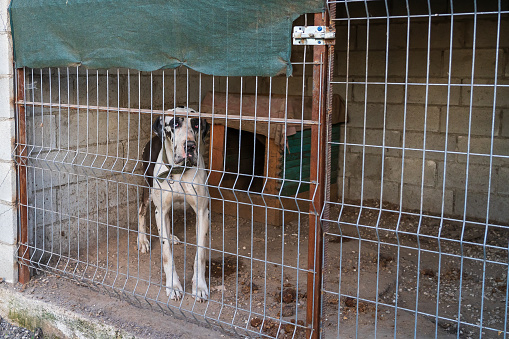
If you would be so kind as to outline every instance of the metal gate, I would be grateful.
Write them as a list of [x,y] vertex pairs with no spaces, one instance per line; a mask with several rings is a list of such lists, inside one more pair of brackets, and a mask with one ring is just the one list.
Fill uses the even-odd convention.
[[[323,203],[324,107],[326,54],[324,47],[295,46],[292,55],[294,77],[220,77],[201,74],[188,69],[143,72],[127,69],[95,70],[79,67],[35,69],[21,68],[17,70],[17,92],[16,101],[17,141],[14,153],[18,173],[20,282],[25,283],[36,273],[57,274],[125,299],[141,307],[150,307],[195,321],[202,319],[242,335],[295,338],[318,335],[320,304],[321,237],[319,219]],[[203,123],[198,129],[205,139],[193,148],[203,160],[207,179],[184,178],[189,169],[177,172],[150,173],[150,165],[171,167],[168,159],[156,157],[171,146],[152,152],[158,141],[152,131],[160,119],[174,119],[167,125],[174,130],[198,121]],[[193,270],[195,253],[204,248],[208,295],[196,299]],[[196,229],[201,221],[191,206],[199,198],[208,200],[207,222],[208,234],[204,244],[197,244],[201,236]],[[149,188],[171,212],[157,215],[153,204],[148,202],[148,211],[143,213]],[[190,185],[195,191],[184,194],[184,204],[163,197],[180,185]],[[168,257],[178,273],[182,287],[167,285],[176,276],[167,272]],[[308,25],[313,23],[313,15],[302,16],[296,24]],[[167,223],[168,230],[160,235],[155,225]],[[315,24],[324,19],[320,13],[314,19]],[[338,100],[337,113],[342,109]]]
[[[341,93],[346,103],[346,122],[341,128],[340,141],[331,140],[331,127],[328,134],[328,172],[338,165],[339,201],[327,198],[322,216],[324,245],[321,314],[321,334],[323,338],[342,337],[370,338],[375,337],[506,338],[508,334],[508,248],[509,244],[507,180],[509,135],[504,132],[504,112],[508,107],[507,57],[509,10],[507,1],[327,1],[336,31],[336,44],[329,60],[329,93]],[[337,178],[328,175],[327,184]]]

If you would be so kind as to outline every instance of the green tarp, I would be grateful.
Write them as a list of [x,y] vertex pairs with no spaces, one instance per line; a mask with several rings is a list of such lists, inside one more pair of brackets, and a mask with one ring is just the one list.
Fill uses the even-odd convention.
[[300,14],[322,12],[324,0],[196,0],[192,1],[178,0],[12,0],[10,9],[16,65],[36,68],[80,65],[100,69],[122,67],[146,71],[177,67],[183,65],[202,73],[223,76],[273,76],[279,74],[291,75],[292,68],[290,63],[292,23]]

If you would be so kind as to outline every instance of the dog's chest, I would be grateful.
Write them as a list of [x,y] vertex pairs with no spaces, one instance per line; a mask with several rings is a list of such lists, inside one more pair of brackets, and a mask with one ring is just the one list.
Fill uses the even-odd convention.
[[187,202],[186,199],[196,199],[197,196],[204,196],[204,183],[206,179],[206,174],[204,170],[194,169],[190,169],[183,173],[169,175],[167,179],[162,179],[157,181],[151,191],[152,201],[157,205],[161,204],[168,206],[176,202]]

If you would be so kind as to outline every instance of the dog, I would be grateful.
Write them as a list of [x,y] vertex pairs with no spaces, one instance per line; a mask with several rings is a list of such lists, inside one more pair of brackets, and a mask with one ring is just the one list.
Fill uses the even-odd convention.
[[150,244],[147,237],[145,221],[148,208],[152,201],[155,206],[155,217],[161,244],[164,271],[166,278],[166,293],[172,300],[180,300],[184,292],[174,265],[170,242],[179,243],[178,238],[169,234],[171,227],[171,221],[170,214],[175,202],[184,202],[191,206],[196,215],[196,227],[197,249],[194,264],[194,271],[192,283],[192,293],[199,302],[208,299],[209,292],[205,278],[206,242],[209,225],[209,210],[208,206],[209,194],[206,184],[207,176],[204,160],[201,153],[204,149],[203,141],[209,129],[209,125],[205,119],[187,117],[189,112],[196,113],[194,109],[180,106],[169,111],[162,117],[158,117],[151,128],[157,134],[145,146],[143,154],[144,175],[149,187],[147,195],[144,189],[138,215],[138,250],[142,253],[146,253],[149,249]]

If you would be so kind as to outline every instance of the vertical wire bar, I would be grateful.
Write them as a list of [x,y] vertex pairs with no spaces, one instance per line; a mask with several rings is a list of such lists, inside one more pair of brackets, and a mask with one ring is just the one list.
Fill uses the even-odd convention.
[[[73,165],[78,157],[80,146],[79,148],[80,123],[79,95],[79,66],[76,66],[76,98],[77,110],[76,114],[77,118],[76,144],[76,150],[74,160]],[[79,264],[80,250],[80,209],[76,209],[77,231],[77,262],[74,270],[72,275],[75,275]],[[76,200],[78,203],[80,195],[80,177],[78,173],[76,175]],[[43,102],[42,97],[40,102]]]
[[[37,214],[38,206],[38,196],[32,188],[33,198],[33,203],[30,207],[32,208],[33,212],[34,219],[33,221],[34,229],[31,235],[33,236],[33,248],[34,250],[30,258],[31,262],[36,254],[37,256],[38,251],[36,251],[38,248],[38,238],[34,235],[38,234],[38,212]],[[28,165],[29,161],[29,157],[32,157],[35,152],[36,146],[36,128],[32,128],[32,135],[31,148],[28,154],[27,160],[26,164]],[[35,93],[36,87],[34,77],[34,70],[33,67],[30,71],[30,82],[29,87],[31,95],[33,101],[35,101]],[[36,126],[35,115],[36,107],[35,109],[35,104],[32,104],[31,109],[32,126]],[[31,176],[32,182],[36,182],[36,170],[34,169]]]
[[[486,264],[487,256],[486,249],[489,227],[489,218],[490,210],[492,177],[493,167],[494,138],[495,134],[496,109],[498,77],[499,57],[500,36],[501,16],[501,1],[499,0],[498,3],[497,31],[495,64],[494,77],[494,82],[493,86],[494,90],[493,97],[492,124],[491,129],[489,167],[489,172],[487,196],[487,205],[485,223],[485,232],[483,242],[483,269],[482,292],[481,298],[484,302],[485,294],[485,284],[486,278],[485,274],[486,270]],[[484,316],[484,307],[481,307],[480,322],[480,329],[479,336],[481,339],[482,333],[483,322]],[[504,324],[506,325],[507,321],[507,317],[506,315]],[[504,338],[506,335],[506,331],[504,331]]]
[[384,77],[384,95],[383,118],[382,141],[381,167],[380,194],[379,209],[376,226],[377,250],[377,270],[376,277],[375,300],[375,325],[374,323],[375,330],[374,337],[377,338],[378,323],[380,274],[381,244],[381,240],[379,231],[380,223],[382,218],[384,186],[385,166],[386,143],[387,121],[388,82],[389,51],[390,27],[390,18],[389,14],[388,1],[385,0],[386,26],[385,62]]
[[444,152],[444,165],[442,185],[442,200],[440,216],[440,223],[437,237],[438,245],[438,260],[437,283],[436,309],[435,310],[435,337],[438,336],[440,296],[441,273],[442,263],[442,246],[441,239],[444,223],[445,200],[447,172],[447,158],[448,150],[450,106],[451,83],[452,57],[453,48],[454,18],[453,0],[449,1],[451,16],[450,15],[451,24],[450,22],[449,51],[448,73],[447,91],[446,116]]
[[[347,20],[347,35],[346,58],[345,83],[345,115],[343,143],[342,178],[341,177],[342,183],[341,201],[340,203],[341,207],[337,219],[338,232],[342,235],[342,230],[340,222],[343,214],[346,193],[345,192],[347,148],[347,142],[349,99],[350,54],[351,48],[350,40],[352,36],[352,23],[348,3],[345,2],[345,9]],[[340,245],[340,256],[338,277],[338,302],[341,299],[341,288],[343,264],[343,241],[341,236]],[[338,311],[337,318],[338,320],[337,331],[338,338],[340,334],[340,325],[341,321],[340,312],[341,308],[339,302],[338,303]]]
[[[322,272],[322,249],[323,241],[322,237],[321,226],[318,219],[319,215],[316,211],[321,211],[323,206],[325,167],[325,130],[323,123],[325,120],[325,113],[324,106],[325,101],[323,88],[324,72],[323,68],[327,63],[327,56],[325,46],[314,46],[313,51],[313,60],[314,64],[313,71],[312,108],[312,120],[318,122],[318,125],[312,125],[311,130],[310,178],[310,198],[311,202],[309,212],[308,260],[307,295],[306,324],[307,322],[307,336],[314,339],[319,337],[320,325],[321,286]],[[319,13],[314,15],[314,25],[320,26],[324,26],[326,22],[327,13]]]
[[406,0],[407,20],[406,45],[405,70],[404,111],[403,124],[402,147],[401,169],[399,207],[399,212],[397,224],[395,232],[397,240],[397,256],[396,279],[395,295],[394,316],[394,338],[396,339],[397,335],[397,323],[398,307],[400,275],[401,249],[399,230],[401,225],[401,221],[403,209],[404,176],[405,172],[405,160],[406,138],[407,115],[408,95],[409,58],[410,50],[409,52],[410,36],[410,30],[411,20],[408,0]]
[[[45,232],[46,226],[46,200],[44,197],[42,200],[42,241],[41,254],[38,259],[38,264],[40,264],[44,256],[45,248],[46,236]],[[44,150],[44,106],[41,105],[40,109],[41,111],[41,121],[42,125],[41,130],[41,142],[38,154],[37,153],[36,159],[38,159],[41,154]],[[41,84],[40,89],[40,101],[44,103],[43,91],[44,87],[43,76],[43,72],[40,68],[40,80]],[[45,170],[41,168],[40,172],[41,178],[41,182],[45,183],[44,182],[44,176]],[[42,196],[45,197],[46,195],[46,190],[43,184],[42,186]],[[34,185],[34,191],[36,190],[35,183]],[[35,165],[34,167],[34,174],[35,172]],[[49,189],[52,190],[52,188]]]
[[[53,219],[56,213],[55,203],[53,199],[53,195],[52,192],[50,197],[51,201],[50,205],[51,205],[53,211],[52,215],[51,232],[50,257],[48,258],[47,263],[51,262],[52,257],[55,252],[54,247],[54,241],[55,237],[54,226],[55,222],[53,220],[55,219]],[[52,73],[51,68],[48,68],[49,91],[49,101],[51,107],[52,101]],[[51,177],[50,184],[53,190],[54,185],[53,182],[53,174],[51,174]],[[53,147],[50,140],[50,150],[54,149],[53,148]],[[50,109],[51,117],[54,109]],[[47,158],[51,152],[52,151],[48,151],[48,153],[46,157],[47,160]],[[60,182],[60,180],[57,181]],[[88,259],[87,262],[88,264]],[[51,169],[50,172],[51,173]]]
[[[67,178],[67,217],[68,215],[67,221],[68,225],[67,234],[71,235],[71,213],[70,209],[71,195],[71,175],[68,175]],[[71,152],[71,140],[70,125],[71,117],[70,106],[67,109],[67,153],[65,159],[68,162],[67,157]],[[69,67],[66,67],[67,99],[67,104],[71,104],[71,96],[70,89],[71,85]],[[64,270],[65,272],[69,264],[71,257],[70,253],[71,245],[71,238],[72,237],[68,236],[67,248],[68,252],[66,265]],[[72,164],[72,158],[70,162]]]
[[[130,277],[129,275],[130,271],[130,254],[131,250],[130,245],[131,234],[130,219],[130,212],[131,208],[130,205],[129,192],[133,190],[129,189],[130,185],[128,184],[126,185],[127,221],[126,225],[127,237],[127,252],[125,280],[124,284],[122,288],[122,293],[125,293],[125,289]],[[131,123],[131,114],[127,113],[127,122],[128,126],[127,131],[127,150],[124,155],[125,161],[122,172],[124,172],[127,170],[130,159],[130,143],[131,135],[130,131]],[[127,107],[131,110],[131,90],[130,71],[131,70],[127,69]],[[133,173],[136,169],[136,163],[133,167]],[[138,188],[140,186],[135,183],[134,187]],[[138,207],[135,211],[139,211]],[[164,81],[163,83],[163,89],[164,87]],[[163,102],[164,100],[164,94],[163,96]],[[138,148],[139,150],[139,143]]]
[[428,9],[428,28],[427,32],[428,36],[427,41],[427,53],[426,74],[425,97],[423,137],[423,155],[421,171],[421,182],[420,191],[421,193],[419,214],[419,220],[417,232],[417,240],[418,250],[417,254],[416,291],[415,304],[414,327],[414,337],[417,337],[419,296],[420,278],[421,256],[421,245],[420,232],[422,224],[424,196],[424,186],[426,162],[427,123],[428,115],[429,82],[430,64],[431,27],[431,11],[430,0],[427,1]]
[[[89,180],[89,176],[87,173],[86,178],[86,199],[87,203],[86,210],[86,266],[83,272],[83,278],[84,278],[89,266],[89,250],[90,242],[89,236],[90,230],[89,232],[90,222],[90,203]],[[86,72],[86,124],[86,145],[85,156],[83,162],[88,158],[89,150],[89,118],[90,114],[89,107],[89,71],[87,67]],[[51,94],[50,96],[50,103],[51,101]],[[51,80],[51,74],[50,76],[50,82]],[[51,90],[51,84],[50,87]]]
[[[460,241],[460,265],[459,290],[458,301],[457,324],[457,338],[459,339],[460,335],[461,318],[462,294],[463,277],[464,267],[464,240],[466,224],[467,214],[468,190],[470,161],[471,143],[471,133],[473,109],[473,95],[475,72],[476,31],[477,31],[477,2],[474,0],[474,19],[472,43],[472,55],[471,78],[470,89],[469,112],[468,126],[467,147],[466,161],[465,184],[463,219],[461,236]],[[484,306],[484,300],[481,300],[481,310]],[[480,328],[480,332],[482,335],[482,331]]]
[[[507,263],[506,281],[505,302],[505,306],[504,315],[505,313],[504,320],[505,318],[504,325],[504,339],[508,338],[507,337],[508,331],[509,307],[509,241],[508,239],[507,248],[507,259],[508,259]],[[499,10],[500,8],[500,0],[499,2]]]
[[[18,185],[19,198],[18,202],[19,224],[19,244],[18,255],[20,258],[18,265],[18,281],[22,284],[28,283],[30,279],[29,258],[30,251],[28,245],[28,210],[27,206],[28,202],[27,187],[27,162],[28,160],[26,146],[27,142],[26,133],[26,111],[24,103],[17,103],[17,122],[18,138],[17,143],[18,147],[19,165],[17,166],[18,172]],[[25,100],[25,68],[17,68],[17,89],[16,102],[24,102]]]
[[361,167],[360,205],[356,223],[356,228],[358,240],[357,272],[356,301],[356,330],[355,337],[358,338],[359,316],[360,281],[361,265],[362,235],[361,237],[359,224],[364,210],[364,190],[365,178],[366,156],[366,150],[367,116],[368,106],[367,108],[368,96],[368,88],[369,58],[370,26],[369,9],[366,1],[364,1],[364,6],[366,14],[366,42],[365,65],[364,103],[363,114],[362,160]]

